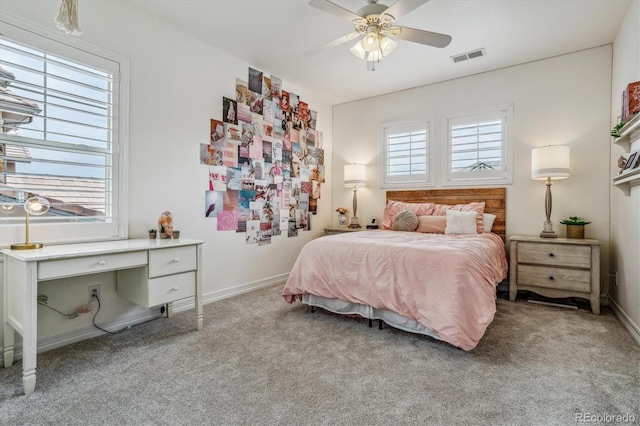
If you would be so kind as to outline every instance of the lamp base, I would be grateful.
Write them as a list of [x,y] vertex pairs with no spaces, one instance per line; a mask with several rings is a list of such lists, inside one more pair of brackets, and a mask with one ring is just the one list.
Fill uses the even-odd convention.
[[542,238],[557,238],[557,236],[553,229],[553,223],[548,219],[550,215],[550,208],[547,212],[547,219],[544,223],[543,226],[543,230],[540,234],[541,239]]
[[557,236],[555,232],[553,231],[542,231],[539,236],[542,238],[557,238]]
[[17,243],[13,244],[10,246],[11,250],[28,250],[41,248],[43,247],[43,243],[28,243],[24,242],[26,243]]
[[360,226],[359,222],[359,218],[357,216],[353,216],[351,219],[349,226],[349,228],[354,228],[358,229],[362,227]]

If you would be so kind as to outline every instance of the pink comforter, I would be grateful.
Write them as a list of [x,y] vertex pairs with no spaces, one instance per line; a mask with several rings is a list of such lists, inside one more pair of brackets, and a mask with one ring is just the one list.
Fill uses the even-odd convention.
[[437,333],[444,341],[466,350],[474,349],[495,315],[495,286],[508,275],[504,242],[497,235],[489,233],[474,235],[450,235],[378,230],[334,235],[315,239],[305,245],[295,263],[283,291],[284,300],[291,303],[306,293],[358,303],[392,311],[414,320]]

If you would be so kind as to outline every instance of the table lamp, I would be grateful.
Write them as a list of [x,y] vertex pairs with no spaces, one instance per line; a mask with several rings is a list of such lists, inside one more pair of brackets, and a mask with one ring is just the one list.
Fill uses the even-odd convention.
[[353,188],[353,216],[350,222],[349,228],[360,228],[359,219],[357,216],[357,189],[366,186],[366,172],[365,165],[361,164],[346,164],[344,167],[344,185],[349,188]]
[[569,146],[557,145],[555,146],[546,146],[532,149],[531,169],[531,178],[534,180],[545,180],[547,188],[546,190],[545,205],[546,219],[543,230],[539,235],[543,238],[556,238],[557,236],[553,230],[553,226],[551,220],[552,202],[551,185],[553,180],[567,179],[570,174],[570,150]]
[[25,250],[41,248],[43,247],[43,243],[39,243],[29,242],[29,215],[41,215],[46,213],[50,207],[50,203],[46,198],[38,196],[32,196],[26,200],[24,204],[25,214],[25,243],[16,243],[11,245],[11,250]]

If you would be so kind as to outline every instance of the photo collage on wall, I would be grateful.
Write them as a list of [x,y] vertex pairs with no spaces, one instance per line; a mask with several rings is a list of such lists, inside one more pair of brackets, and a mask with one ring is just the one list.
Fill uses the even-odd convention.
[[263,245],[271,243],[271,238],[280,236],[293,237],[300,231],[310,230],[312,214],[316,214],[318,201],[321,195],[321,185],[325,182],[324,151],[322,147],[322,132],[316,130],[317,114],[298,95],[282,90],[282,79],[265,75],[258,70],[249,67],[247,80],[236,79],[235,99],[224,97],[222,101],[222,119],[210,119],[209,143],[200,144],[200,163],[209,167],[207,190],[205,192],[205,217],[217,217],[217,231],[227,230],[245,234],[245,243]]

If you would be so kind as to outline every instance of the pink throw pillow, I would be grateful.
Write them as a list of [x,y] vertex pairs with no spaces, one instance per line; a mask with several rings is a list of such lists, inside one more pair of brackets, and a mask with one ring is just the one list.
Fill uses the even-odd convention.
[[418,216],[418,226],[415,232],[444,234],[446,226],[446,216],[424,215],[426,216]]

